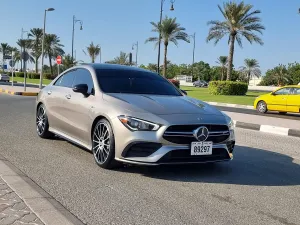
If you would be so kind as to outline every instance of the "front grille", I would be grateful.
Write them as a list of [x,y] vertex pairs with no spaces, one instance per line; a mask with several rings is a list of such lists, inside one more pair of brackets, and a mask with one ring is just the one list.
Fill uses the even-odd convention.
[[135,142],[137,143],[132,143],[128,145],[122,153],[122,156],[125,157],[148,157],[160,148],[162,147],[162,145],[158,143],[140,142]]
[[205,155],[197,156],[191,155],[191,154],[190,150],[175,150],[171,151],[164,156],[159,160],[159,163],[171,163],[190,162],[204,162],[211,161],[226,160],[230,160],[230,158],[226,149],[222,148],[214,148],[212,151],[212,155]]
[[191,144],[191,142],[199,141],[193,136],[193,131],[200,127],[200,126],[204,126],[208,128],[209,131],[209,135],[206,141],[211,141],[216,144],[221,143],[225,141],[229,138],[230,134],[228,128],[228,126],[224,125],[173,125],[175,126],[170,126],[165,132],[163,136],[164,139],[170,142],[178,144]]

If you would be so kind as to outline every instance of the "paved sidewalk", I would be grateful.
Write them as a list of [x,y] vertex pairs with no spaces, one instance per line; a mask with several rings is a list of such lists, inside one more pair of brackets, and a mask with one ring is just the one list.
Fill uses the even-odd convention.
[[27,225],[25,224],[32,225],[42,225],[44,224],[28,207],[24,202],[7,184],[0,176],[0,224],[3,225],[15,225],[19,224],[20,225],[22,224]]
[[10,162],[0,155],[0,225],[19,225],[23,224],[34,225],[83,225],[83,223],[63,206],[22,172],[11,164]]

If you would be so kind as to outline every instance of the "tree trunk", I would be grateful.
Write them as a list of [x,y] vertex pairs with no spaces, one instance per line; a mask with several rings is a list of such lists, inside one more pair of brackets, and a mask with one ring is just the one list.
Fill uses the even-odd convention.
[[51,75],[53,75],[53,71],[52,62],[52,57],[49,53],[48,55],[49,59],[50,69]]
[[232,69],[233,67],[233,63],[234,47],[235,39],[235,35],[230,35],[230,42],[228,62],[227,76],[227,80],[231,80]]
[[95,61],[95,56],[90,57],[92,58],[92,63],[96,62]]
[[223,81],[224,77],[224,66],[222,66],[221,71],[221,81]]
[[38,73],[38,57],[36,57],[35,60],[35,73]]
[[164,65],[163,72],[163,76],[166,77],[167,65],[167,52],[168,44],[169,43],[165,42],[164,57]]
[[251,73],[249,70],[248,72],[248,76],[246,77],[248,77],[247,82],[249,86]]

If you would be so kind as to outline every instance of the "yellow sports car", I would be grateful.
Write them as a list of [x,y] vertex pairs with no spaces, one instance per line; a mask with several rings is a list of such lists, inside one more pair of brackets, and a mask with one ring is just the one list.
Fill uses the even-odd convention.
[[266,113],[268,111],[279,111],[279,113],[284,114],[288,112],[299,113],[300,111],[300,85],[291,85],[287,86],[281,87],[274,91],[270,93],[257,97],[255,101],[254,102],[254,108],[256,108],[258,112],[262,113]]

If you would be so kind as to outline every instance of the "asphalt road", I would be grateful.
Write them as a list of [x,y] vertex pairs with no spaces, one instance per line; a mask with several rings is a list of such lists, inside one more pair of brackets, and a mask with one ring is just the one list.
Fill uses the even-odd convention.
[[18,167],[80,219],[85,223],[93,225],[104,224],[168,224],[172,225],[183,224],[191,225],[196,224],[252,224],[293,225],[300,224],[300,139],[289,137],[273,135],[239,129],[236,130],[237,144],[234,160],[228,163],[222,163],[211,165],[160,167],[139,167],[133,166],[121,168],[115,171],[104,170],[96,166],[91,154],[63,140],[43,140],[37,137],[35,132],[34,111],[34,97],[22,97],[0,94],[0,153]]
[[287,115],[282,115],[277,112],[268,112],[264,114],[258,113],[256,110],[252,109],[235,108],[231,107],[215,106],[219,109],[223,111],[239,113],[254,115],[256,115],[266,117],[270,117],[286,119],[293,120],[300,120],[300,114],[290,113],[285,114]]

